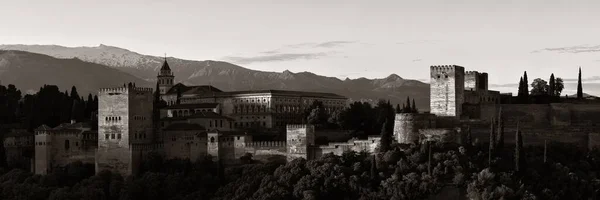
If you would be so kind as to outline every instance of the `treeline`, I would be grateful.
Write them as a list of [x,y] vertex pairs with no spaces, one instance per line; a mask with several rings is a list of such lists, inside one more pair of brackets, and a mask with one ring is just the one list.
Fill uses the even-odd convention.
[[315,101],[310,107],[306,109],[304,114],[306,123],[315,125],[317,128],[332,129],[341,129],[350,131],[354,137],[364,138],[368,135],[379,135],[383,125],[387,121],[386,127],[389,133],[392,133],[394,119],[396,112],[393,105],[389,101],[379,100],[377,104],[374,106],[366,102],[354,102],[348,107],[342,110],[337,110],[330,114],[327,114],[321,101]]
[[[90,168],[80,163],[74,163],[61,170],[42,176],[16,169],[0,174],[0,199],[59,199],[63,200],[78,199],[106,200],[153,199],[187,200],[192,199],[234,200],[323,199],[353,199],[368,200],[401,199],[405,200],[424,199],[438,193],[445,187],[455,187],[465,191],[461,194],[475,200],[494,199],[571,199],[575,200],[594,198],[597,194],[600,184],[597,173],[600,168],[600,154],[598,150],[586,151],[569,144],[551,143],[545,147],[523,147],[519,150],[513,145],[496,148],[490,161],[488,145],[480,143],[461,146],[437,143],[403,145],[393,144],[389,150],[372,155],[362,152],[346,152],[339,156],[328,154],[314,160],[297,159],[286,164],[276,159],[263,163],[252,160],[251,155],[240,158],[246,164],[226,167],[208,157],[193,163],[186,160],[164,160],[157,154],[152,154],[150,159],[142,165],[145,172],[135,176],[125,177],[105,171],[94,175]],[[516,165],[517,160],[525,161]]]
[[98,110],[98,97],[89,93],[86,99],[78,93],[74,85],[69,92],[67,91],[61,92],[57,86],[53,85],[44,85],[37,93],[24,95],[13,85],[4,86],[0,85],[0,124],[22,124],[29,132],[43,124],[53,127],[63,123],[71,122],[69,120],[75,120],[79,122],[94,120],[91,114]]

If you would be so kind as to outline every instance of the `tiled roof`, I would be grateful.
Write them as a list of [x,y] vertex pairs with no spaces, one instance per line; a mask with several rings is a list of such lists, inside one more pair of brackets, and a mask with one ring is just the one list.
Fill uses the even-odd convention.
[[161,119],[161,120],[170,121],[183,121],[187,119],[198,118],[218,119],[222,119],[233,120],[232,118],[218,114],[214,112],[198,112],[188,116],[174,117],[166,117]]
[[164,109],[184,109],[205,108],[215,108],[220,104],[216,103],[200,103],[198,104],[178,104],[167,107]]
[[44,124],[43,124],[34,130],[36,130],[36,131],[40,130],[41,131],[47,130],[51,130],[53,129],[48,126]]
[[165,128],[163,129],[166,130],[176,131],[191,130],[203,130],[201,131],[207,130],[202,126],[197,124],[189,123],[173,123],[175,124],[171,124]]
[[217,133],[222,135],[220,136],[238,136],[251,135],[246,132],[242,131],[226,131],[212,130],[208,130],[207,133]]
[[181,83],[179,83],[171,87],[167,92],[167,94],[177,94],[177,89],[180,88],[181,90],[182,95],[185,94],[196,94],[200,95],[207,94],[218,93],[222,92],[221,90],[210,85],[189,86],[187,86]]
[[222,92],[215,95],[220,96],[229,96],[242,95],[263,94],[267,94],[284,96],[305,97],[316,97],[327,98],[346,99],[346,97],[336,94],[332,93],[312,92],[299,91],[283,90],[252,90],[248,91],[240,91]]
[[80,123],[73,123],[75,124],[68,123],[64,123],[52,129],[55,130],[70,130],[68,129],[75,130],[79,130],[84,129],[91,128],[90,124],[88,123],[78,122]]

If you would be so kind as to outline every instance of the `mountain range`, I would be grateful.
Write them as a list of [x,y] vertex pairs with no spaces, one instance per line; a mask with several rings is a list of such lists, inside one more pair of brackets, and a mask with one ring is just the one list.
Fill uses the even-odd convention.
[[[77,87],[80,94],[95,93],[97,89],[105,87],[113,87],[128,82],[135,82],[137,86],[154,87],[158,72],[165,58],[140,54],[126,49],[104,45],[100,45],[96,47],[68,47],[53,45],[0,45],[0,79],[4,85],[9,84],[14,84],[23,91],[35,91],[45,84],[52,84],[68,90],[73,84]],[[359,101],[375,102],[379,99],[389,100],[394,104],[401,104],[405,102],[408,96],[415,101],[418,108],[422,110],[429,110],[429,84],[416,80],[404,79],[395,74],[379,79],[372,79],[362,78],[341,80],[337,78],[322,76],[308,72],[293,73],[287,70],[280,72],[269,72],[253,70],[227,62],[207,60],[203,61],[185,60],[172,57],[167,57],[169,64],[175,76],[175,81],[188,85],[212,85],[224,91],[272,89],[325,92],[330,92],[346,96],[354,101]]]

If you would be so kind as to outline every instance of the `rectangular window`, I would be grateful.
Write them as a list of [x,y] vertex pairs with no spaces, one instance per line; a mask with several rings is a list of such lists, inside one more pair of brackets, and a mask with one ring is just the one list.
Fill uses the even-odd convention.
[[220,127],[223,127],[223,120],[220,120]]
[[109,134],[105,134],[105,139],[109,139]]
[[117,139],[121,139],[121,134],[117,134]]
[[115,134],[111,134],[111,139],[115,139]]

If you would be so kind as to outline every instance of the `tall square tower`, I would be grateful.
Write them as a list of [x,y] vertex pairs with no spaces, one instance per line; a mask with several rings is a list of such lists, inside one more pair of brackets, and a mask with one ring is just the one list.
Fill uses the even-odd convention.
[[442,66],[431,66],[430,69],[430,105],[431,113],[439,116],[460,117],[462,110],[462,105],[464,101],[464,94],[465,74],[464,67],[453,65],[446,65]]
[[139,88],[130,85],[125,87],[102,89],[98,93],[98,149],[96,153],[96,172],[107,170],[120,173],[123,175],[129,175],[135,173],[139,167],[136,161],[142,160],[137,155],[132,152],[132,146],[137,144],[141,145],[146,144],[152,144],[154,137],[152,130],[153,92],[152,88]]

